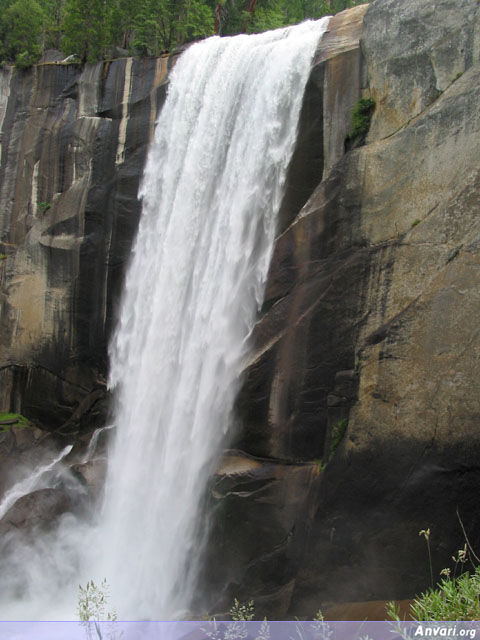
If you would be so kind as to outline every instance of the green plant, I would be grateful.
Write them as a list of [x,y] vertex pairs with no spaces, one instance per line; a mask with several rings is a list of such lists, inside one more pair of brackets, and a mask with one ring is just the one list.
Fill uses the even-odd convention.
[[[463,620],[480,620],[480,559],[476,554],[469,541],[459,513],[457,508],[457,515],[465,540],[464,547],[451,557],[454,563],[453,577],[450,568],[443,568],[440,573],[441,579],[434,588],[433,583],[433,577],[432,560],[430,544],[430,529],[422,530],[418,533],[426,539],[430,570],[430,577],[432,585],[429,589],[415,598],[410,606],[410,614],[412,619],[416,621]],[[386,618],[395,621],[400,621],[400,611],[394,601],[386,602]],[[464,565],[468,560],[472,564],[473,572],[463,572],[460,576],[456,576],[457,568]]]
[[316,459],[313,461],[317,468],[317,471],[320,472],[324,470],[326,466],[326,462],[322,459]]
[[372,116],[375,109],[376,104],[374,100],[370,98],[360,98],[355,104],[352,111],[351,120],[351,127],[346,137],[346,141],[355,141],[361,144],[364,142],[369,130]]
[[229,612],[230,617],[234,621],[250,621],[254,619],[255,612],[254,601],[252,600],[244,603],[240,603],[236,597],[234,603]]
[[93,580],[87,582],[85,587],[79,586],[77,611],[78,617],[81,623],[85,628],[87,637],[90,640],[96,636],[100,640],[102,637],[99,621],[108,621],[114,623],[117,619],[117,614],[115,610],[107,611],[108,596],[109,587],[105,578],[100,585],[96,585]]
[[0,261],[5,260],[7,257],[8,256],[4,253],[0,253]]
[[428,528],[429,529],[419,531],[419,536],[424,536],[427,545],[429,564],[430,574],[431,586],[433,589],[433,572],[432,561],[430,543],[430,529]]
[[38,204],[38,208],[44,215],[51,207],[51,203],[41,202],[39,203]]
[[400,621],[400,609],[395,602],[396,601],[388,601],[385,605],[386,619],[389,620],[396,621]]
[[22,51],[24,52],[18,53],[15,59],[15,67],[22,69],[27,69],[34,65],[38,60],[38,55],[31,53],[27,51]]
[[331,434],[330,453],[330,458],[334,454],[345,434],[346,430],[348,426],[348,419],[344,418],[336,423],[332,428]]
[[266,618],[264,618],[260,627],[260,629],[255,639],[256,640],[271,640],[270,627]]
[[456,578],[448,575],[442,579],[436,588],[432,588],[417,597],[411,605],[412,619],[419,621],[436,620],[480,620],[480,604],[479,600],[480,586],[480,567],[477,567],[473,573],[466,572]]
[[420,219],[416,219],[412,222],[411,227],[412,228],[418,225],[421,221]]

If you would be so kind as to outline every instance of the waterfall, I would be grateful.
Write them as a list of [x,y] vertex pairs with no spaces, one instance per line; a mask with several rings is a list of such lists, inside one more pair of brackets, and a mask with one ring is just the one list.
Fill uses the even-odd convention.
[[206,488],[233,420],[233,406],[249,341],[263,297],[275,232],[275,219],[281,203],[288,165],[295,145],[298,118],[314,52],[329,19],[324,19],[257,35],[242,35],[230,38],[214,37],[188,47],[171,72],[167,98],[157,123],[141,186],[143,210],[127,276],[118,325],[110,347],[111,367],[109,386],[115,390],[114,420],[116,433],[110,456],[103,506],[94,531],[80,528],[83,544],[76,581],[107,579],[112,601],[122,619],[173,619],[186,615],[195,590],[203,543],[201,507]]
[[276,214],[281,203],[287,168],[294,148],[297,123],[312,57],[327,22],[321,20],[258,35],[208,39],[189,48],[176,64],[148,158],[141,190],[143,214],[128,273],[118,329],[112,343],[110,385],[117,389],[116,422],[118,433],[109,468],[103,517],[103,572],[112,586],[112,595],[123,615],[166,619],[182,615],[191,597],[200,552],[196,528],[199,507],[206,482],[232,420],[232,409],[249,337],[262,301],[273,244]]

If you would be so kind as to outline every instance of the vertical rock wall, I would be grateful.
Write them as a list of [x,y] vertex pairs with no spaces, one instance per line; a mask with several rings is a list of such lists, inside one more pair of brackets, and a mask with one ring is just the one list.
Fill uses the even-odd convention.
[[[366,79],[356,86],[377,101],[367,145],[324,160],[323,178],[304,207],[278,237],[270,272],[265,312],[254,333],[256,351],[246,370],[246,381],[238,405],[244,422],[236,446],[278,469],[276,482],[252,483],[250,491],[229,489],[248,514],[264,503],[277,504],[272,496],[286,463],[301,465],[310,479],[293,497],[285,490],[283,508],[285,527],[262,532],[260,553],[254,543],[247,568],[239,568],[230,585],[247,597],[252,581],[264,605],[306,617],[330,602],[411,597],[429,585],[428,557],[417,531],[430,527],[435,577],[464,543],[457,510],[476,549],[480,543],[480,525],[477,506],[480,411],[478,319],[480,312],[478,289],[480,119],[478,108],[480,93],[480,9],[476,0],[409,1],[375,0],[365,13],[361,44]],[[341,66],[349,52],[330,60],[329,95],[341,96],[353,86],[342,77]],[[243,554],[242,532],[263,524],[262,516],[238,522],[235,533],[225,532],[224,541],[234,540]],[[276,576],[260,585],[250,578],[263,561],[263,576]],[[339,112],[326,110],[323,146],[328,149],[326,123]],[[284,584],[281,605],[273,585]],[[272,543],[267,550],[263,541],[269,533]]]
[[82,67],[75,65],[41,64],[28,71],[3,69],[0,81],[1,158],[0,171],[0,205],[1,253],[6,256],[1,262],[1,403],[3,408],[23,412],[50,430],[65,422],[79,403],[106,374],[108,337],[114,318],[116,302],[139,215],[138,187],[157,111],[164,97],[167,58],[141,60],[125,59]]

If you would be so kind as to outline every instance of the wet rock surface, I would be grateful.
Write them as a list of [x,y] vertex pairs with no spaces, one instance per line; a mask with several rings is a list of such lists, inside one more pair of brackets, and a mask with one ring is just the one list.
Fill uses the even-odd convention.
[[69,497],[63,490],[55,488],[45,488],[26,495],[16,501],[0,521],[0,534],[12,533],[16,530],[25,531],[35,529],[51,529],[59,516],[72,509],[72,503]]
[[157,112],[165,96],[165,83],[168,61],[164,58],[144,60],[123,59],[81,67],[75,64],[41,64],[28,71],[5,69],[1,70],[2,161],[0,165],[0,250],[6,257],[0,263],[1,309],[1,404],[24,414],[44,428],[54,430],[65,424],[83,401],[95,390],[98,378],[106,375],[107,360],[106,349],[122,281],[140,210],[137,192]]
[[[474,2],[443,2],[434,18],[433,3],[373,2],[367,10],[361,41],[367,80],[357,85],[359,95],[372,95],[377,103],[367,144],[344,155],[330,168],[301,212],[277,239],[268,281],[266,310],[254,333],[254,351],[245,371],[246,380],[237,404],[244,426],[236,444],[251,454],[294,462],[321,459],[325,467],[314,487],[307,535],[287,606],[280,615],[312,616],[320,606],[336,602],[410,597],[429,586],[428,558],[418,530],[431,526],[434,572],[449,564],[451,554],[463,543],[457,508],[471,538],[480,541],[480,524],[476,508],[479,404],[477,320],[480,311],[477,287],[479,188],[479,124],[478,5]],[[257,591],[268,607],[268,593],[275,602],[275,589],[266,585]],[[332,453],[332,442],[348,419],[347,429]],[[421,66],[428,51],[432,58],[430,74]],[[224,538],[242,534],[228,530]],[[307,494],[296,494],[299,501],[307,500]]]

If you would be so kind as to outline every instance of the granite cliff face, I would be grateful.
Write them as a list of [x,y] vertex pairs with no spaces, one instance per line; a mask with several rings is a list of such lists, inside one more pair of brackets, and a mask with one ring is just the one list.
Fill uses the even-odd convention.
[[[463,545],[457,508],[471,538],[478,544],[480,534],[477,504],[480,405],[478,389],[478,245],[480,121],[478,111],[480,67],[479,12],[478,2],[401,2],[373,1],[364,16],[360,47],[320,55],[312,75],[326,79],[318,84],[318,99],[323,108],[323,179],[298,215],[287,221],[278,238],[271,267],[264,313],[254,335],[255,348],[237,406],[244,422],[236,446],[262,461],[261,466],[239,476],[219,477],[220,489],[228,483],[220,498],[219,539],[225,541],[223,561],[230,569],[231,592],[255,593],[269,615],[277,610],[307,617],[327,602],[409,597],[428,586],[428,560],[420,530],[431,526],[435,572],[450,564],[451,552]],[[332,153],[328,140],[344,137],[342,114],[352,105],[348,93],[374,97],[376,107],[366,145],[343,155]],[[344,19],[353,40],[351,16],[357,18],[361,8],[335,17],[321,49],[329,47]],[[332,433],[349,422],[338,448],[332,453]],[[254,535],[269,522],[268,535]],[[234,571],[227,558],[239,559]]]
[[[273,617],[310,615],[327,602],[408,597],[428,585],[428,560],[418,530],[431,527],[434,569],[445,567],[463,539],[455,512],[459,511],[473,545],[480,543],[480,526],[477,505],[480,403],[478,376],[480,298],[478,293],[480,188],[480,21],[478,0],[377,0],[334,17],[317,53],[304,102],[297,147],[290,171],[263,311],[255,331],[253,352],[237,404],[241,424],[212,484],[211,497],[215,515],[207,584],[219,597],[208,605],[215,610],[227,609],[233,597],[254,598],[260,613]],[[136,193],[156,113],[164,96],[166,59],[141,61],[129,59],[91,66],[40,65],[30,72],[1,72],[0,219],[4,259],[0,261],[2,289],[0,388],[3,408],[23,412],[43,428],[67,434],[89,430],[104,419],[106,402],[102,382],[107,367],[106,346],[139,210]],[[345,153],[344,143],[353,106],[362,95],[374,98],[376,107],[366,145]],[[333,432],[347,426],[339,446],[332,452]]]
[[[76,65],[44,64],[27,71],[4,69],[1,76],[2,161],[0,168],[1,251],[5,258],[1,261],[2,281],[1,334],[2,352],[0,394],[2,406],[25,413],[44,428],[55,429],[70,421],[65,430],[78,429],[80,416],[72,422],[72,414],[82,401],[97,406],[97,414],[101,416],[99,388],[107,370],[106,346],[121,282],[140,210],[137,194],[149,141],[153,132],[155,117],[164,97],[168,58],[143,60],[124,59],[81,67]],[[87,399],[91,391],[97,391],[96,397]]]

